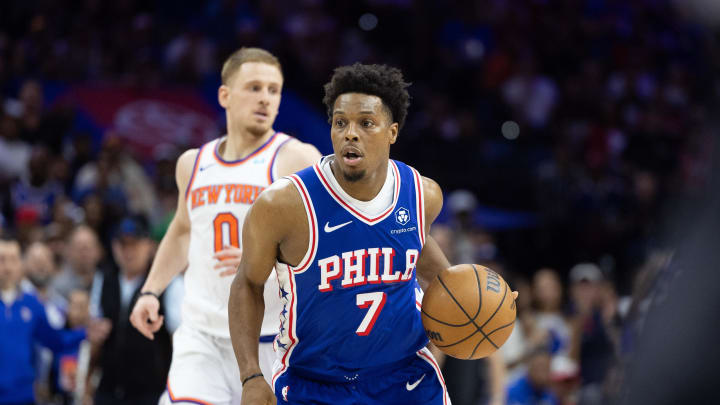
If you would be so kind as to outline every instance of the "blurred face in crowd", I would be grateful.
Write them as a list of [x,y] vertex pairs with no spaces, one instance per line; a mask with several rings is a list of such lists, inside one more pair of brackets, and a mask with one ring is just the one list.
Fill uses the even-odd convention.
[[89,310],[89,295],[86,291],[80,290],[74,290],[70,293],[68,305],[67,320],[69,325],[73,328],[86,326],[89,322],[90,317]]
[[218,93],[219,101],[222,107],[226,109],[229,130],[248,132],[256,136],[262,136],[270,130],[278,113],[283,83],[283,78],[280,69],[276,66],[260,62],[247,62],[242,64],[226,83],[221,86]]
[[453,237],[452,230],[448,226],[441,224],[434,224],[431,229],[431,234],[436,242],[451,262],[456,262],[453,259],[454,248],[453,241]]
[[571,287],[572,298],[573,298],[575,305],[585,310],[595,308],[600,304],[602,290],[600,282],[587,280],[586,279],[573,283]]
[[103,203],[100,197],[96,194],[92,194],[83,199],[83,208],[85,215],[86,222],[94,228],[98,229],[102,221],[105,214],[104,209]]
[[43,101],[43,96],[42,89],[38,81],[31,80],[24,83],[23,84],[19,93],[20,100],[23,104],[26,113],[36,113],[42,109]]
[[514,290],[518,291],[519,295],[516,301],[518,313],[527,311],[530,307],[533,298],[532,294],[532,290],[530,284],[527,280],[523,279],[518,279],[513,286]]
[[71,235],[70,242],[67,247],[67,260],[77,274],[87,276],[94,273],[97,265],[101,258],[101,251],[99,242],[95,233],[92,229],[86,226],[80,226],[74,230]]
[[114,239],[112,243],[113,255],[116,262],[125,276],[131,278],[143,275],[149,268],[150,262],[153,252],[154,244],[150,239],[145,237],[125,236],[121,236]]
[[656,198],[658,186],[656,176],[647,171],[639,171],[633,175],[633,191],[638,201],[642,203],[652,203]]
[[48,152],[44,147],[37,147],[32,152],[28,165],[29,170],[31,177],[31,183],[37,186],[41,185],[47,180],[49,173],[49,160],[50,160]]
[[560,309],[562,300],[562,284],[556,271],[551,269],[540,269],[535,275],[533,279],[533,296],[536,300],[539,309],[546,311],[554,311]]
[[551,378],[550,368],[551,364],[551,356],[547,353],[535,353],[530,357],[528,365],[528,376],[533,387],[537,388],[545,388],[550,384]]
[[19,129],[17,121],[9,115],[0,115],[0,137],[4,138],[8,140],[16,140],[19,136]]
[[25,269],[25,273],[30,280],[36,287],[41,288],[47,286],[56,272],[56,268],[53,254],[49,247],[43,243],[35,242],[26,251],[24,261]]
[[14,241],[0,241],[0,290],[9,290],[17,287],[23,276],[22,269],[21,254],[19,242]]
[[380,97],[358,93],[346,93],[340,95],[335,101],[332,115],[331,136],[335,158],[332,165],[335,171],[339,170],[346,181],[351,182],[359,181],[371,174],[378,174],[385,178],[386,173],[378,171],[386,167],[389,156],[390,146],[396,142],[399,129],[398,124],[393,122],[388,111]]

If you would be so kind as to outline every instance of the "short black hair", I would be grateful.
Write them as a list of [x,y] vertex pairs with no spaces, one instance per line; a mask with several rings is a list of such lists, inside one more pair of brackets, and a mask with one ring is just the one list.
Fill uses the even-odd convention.
[[403,126],[407,115],[407,110],[410,104],[410,97],[407,89],[411,84],[404,81],[402,73],[399,69],[385,65],[374,64],[370,65],[356,64],[336,68],[330,82],[324,85],[325,93],[323,102],[326,106],[329,119],[331,119],[335,101],[341,95],[347,93],[361,93],[379,97],[390,113],[391,122],[397,122],[400,130]]

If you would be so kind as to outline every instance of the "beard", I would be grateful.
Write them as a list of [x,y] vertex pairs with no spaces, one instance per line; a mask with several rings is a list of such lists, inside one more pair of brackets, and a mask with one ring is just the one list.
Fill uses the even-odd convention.
[[345,171],[342,173],[345,180],[349,182],[356,182],[364,178],[366,173],[365,169],[354,173],[349,173]]
[[35,274],[28,274],[27,276],[28,278],[35,287],[39,288],[43,288],[50,284],[51,278],[50,276],[42,276]]

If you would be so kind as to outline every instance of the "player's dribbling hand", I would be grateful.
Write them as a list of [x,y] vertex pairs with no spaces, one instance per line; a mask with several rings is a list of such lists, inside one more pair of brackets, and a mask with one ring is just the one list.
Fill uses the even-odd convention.
[[276,398],[268,383],[262,378],[255,378],[248,381],[243,387],[242,394],[241,405],[276,405]]
[[159,315],[159,306],[160,304],[157,298],[151,295],[141,295],[138,299],[130,316],[130,320],[133,326],[142,334],[150,340],[154,340],[154,333],[158,331],[162,325],[164,317]]
[[212,257],[219,262],[214,265],[214,269],[220,271],[219,276],[224,277],[235,275],[239,266],[242,254],[242,249],[232,246],[225,245],[222,250],[216,252]]

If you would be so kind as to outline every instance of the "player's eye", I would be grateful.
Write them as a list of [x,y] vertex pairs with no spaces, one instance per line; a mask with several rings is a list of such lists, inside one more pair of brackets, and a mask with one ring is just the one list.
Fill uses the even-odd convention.
[[334,121],[336,127],[343,128],[345,124],[343,120],[339,119],[338,119]]
[[363,120],[362,123],[363,127],[368,128],[372,128],[370,127],[374,126],[374,122],[370,120]]
[[270,95],[271,94],[276,94],[278,93],[278,89],[273,87],[269,88]]
[[251,88],[252,91],[256,92],[261,90],[261,87],[257,85],[253,85]]

